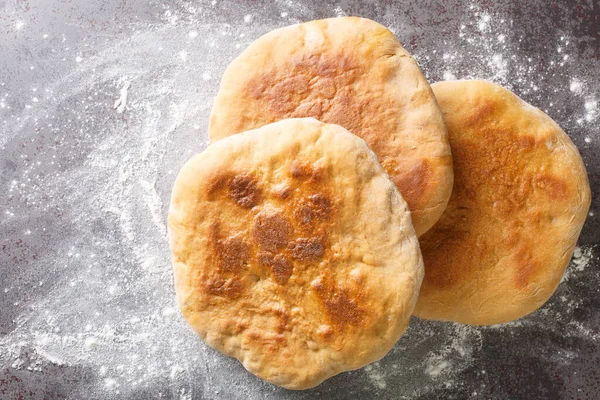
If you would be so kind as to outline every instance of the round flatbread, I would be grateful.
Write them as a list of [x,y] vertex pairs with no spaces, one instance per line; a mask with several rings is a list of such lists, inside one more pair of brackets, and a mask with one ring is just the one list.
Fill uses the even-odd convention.
[[247,370],[272,383],[291,389],[309,388],[340,372],[355,369],[383,357],[405,331],[415,303],[423,272],[421,255],[407,205],[365,142],[339,126],[324,124],[308,118],[285,120],[221,140],[190,160],[181,170],[175,182],[169,214],[169,228],[177,294],[182,312],[187,321],[209,345],[240,360]]
[[590,205],[590,189],[584,165],[578,151],[568,137],[552,119],[502,87],[486,81],[450,81],[431,85],[446,119],[454,159],[455,183],[448,207],[436,225],[420,239],[426,274],[414,314],[422,318],[453,321],[476,325],[490,325],[514,320],[534,311],[547,301],[557,287],[572,255]]
[[452,161],[445,125],[441,113],[430,88],[418,65],[390,31],[376,22],[364,18],[346,17],[314,21],[275,30],[259,38],[228,66],[223,76],[210,121],[210,138],[212,142],[234,134],[286,118],[313,117],[321,121],[340,125],[364,139],[375,153],[408,204],[412,213],[413,223],[418,236],[428,230],[438,219],[445,208],[450,195],[453,182]]

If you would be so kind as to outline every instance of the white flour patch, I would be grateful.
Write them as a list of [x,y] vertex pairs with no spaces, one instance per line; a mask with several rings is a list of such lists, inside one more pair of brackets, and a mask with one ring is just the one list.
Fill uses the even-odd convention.
[[338,5],[335,9],[335,13],[337,17],[343,17],[347,16],[346,12]]
[[572,261],[571,261],[574,267],[575,272],[580,272],[585,270],[589,265],[592,260],[593,255],[591,246],[581,248],[583,247],[576,247],[573,256]]
[[593,246],[579,246],[575,248],[570,264],[567,268],[561,282],[565,282],[573,278],[577,277],[591,264],[594,259],[593,250]]
[[433,358],[427,363],[425,371],[428,375],[436,379],[440,374],[452,366],[448,361],[444,360],[439,360],[441,359],[437,358]]
[[[45,204],[53,213],[56,206],[71,213],[64,230],[70,233],[75,225],[79,233],[69,238],[69,246],[51,261],[45,260],[43,266],[53,272],[53,282],[43,281],[44,294],[28,304],[28,313],[9,334],[0,337],[0,348],[10,350],[0,353],[0,361],[6,361],[16,370],[45,371],[53,366],[77,366],[97,375],[97,383],[71,396],[103,398],[108,391],[130,397],[135,388],[149,388],[157,381],[174,382],[183,398],[190,397],[190,373],[208,361],[188,354],[202,355],[201,342],[178,314],[166,233],[166,207],[175,175],[186,160],[208,144],[206,129],[214,92],[204,82],[210,78],[207,71],[222,70],[226,59],[221,55],[225,50],[234,55],[234,43],[220,39],[224,35],[212,26],[170,26],[140,33],[76,64],[78,69],[48,89],[62,97],[55,99],[59,107],[82,117],[57,122],[55,137],[72,149],[86,148],[86,153],[73,155],[79,162],[64,172],[47,175],[40,187],[46,197]],[[222,42],[219,48],[207,46],[202,57],[188,57],[185,66],[180,61],[181,38]],[[220,361],[216,373],[225,380],[240,365]],[[119,89],[119,97],[114,104],[115,113],[106,114],[106,99],[113,97],[115,81]],[[204,372],[193,379],[211,392],[213,377]],[[128,101],[132,83],[140,89],[134,102]],[[189,72],[189,68],[207,72],[204,80]],[[172,146],[172,135],[179,135],[177,146]],[[174,15],[170,15],[174,25],[178,25]],[[252,33],[253,29],[245,28],[244,33]],[[79,140],[77,147],[69,142]],[[72,132],[62,139],[63,132]]]
[[183,50],[179,52],[179,57],[184,63],[186,62],[188,58],[188,54],[186,50]]
[[588,122],[593,122],[597,120],[599,115],[598,101],[593,97],[587,97],[586,100],[584,104],[585,114],[585,120]]
[[480,31],[484,32],[488,30],[489,28],[489,23],[491,19],[491,16],[487,14],[482,14],[480,19],[478,23],[478,27]]
[[[414,318],[408,330],[388,356],[366,372],[372,381],[385,380],[387,388],[395,387],[408,399],[426,395],[436,388],[443,387],[452,388],[459,380],[460,374],[467,369],[472,367],[476,360],[475,356],[481,348],[482,340],[480,329],[459,324],[421,320]],[[377,376],[371,377],[374,372],[384,374],[381,378]]]
[[449,337],[449,341],[443,346],[431,352],[424,364],[425,373],[433,380],[441,379],[446,374],[453,375],[462,368],[466,368],[469,364],[474,350],[481,345],[481,333],[476,328],[460,324],[452,324],[453,332]]
[[581,81],[575,78],[574,77],[571,81],[569,88],[571,92],[572,92],[575,94],[581,94],[583,91],[583,86]]
[[455,75],[451,72],[449,71],[445,71],[443,74],[443,80],[446,81],[456,80],[457,79]]
[[113,107],[118,113],[122,113],[125,111],[127,104],[128,91],[132,82],[126,80],[123,86],[120,91],[120,96],[115,102]]
[[380,389],[385,389],[387,385],[385,379],[385,372],[381,370],[379,363],[375,363],[371,364],[364,367],[364,371],[365,371],[368,377],[375,386]]
[[164,221],[163,222],[162,209],[163,205],[159,195],[156,190],[155,182],[149,182],[142,178],[139,182],[144,192],[144,201],[148,208],[151,214],[153,222],[160,232],[166,233],[166,227]]

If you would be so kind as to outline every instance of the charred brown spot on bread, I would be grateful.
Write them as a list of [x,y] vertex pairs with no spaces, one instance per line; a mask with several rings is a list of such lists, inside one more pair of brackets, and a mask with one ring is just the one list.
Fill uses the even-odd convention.
[[[330,109],[335,106],[341,93],[346,89],[362,74],[362,70],[355,59],[349,57],[345,54],[333,54],[326,52],[317,52],[313,53],[305,53],[295,58],[291,59],[284,65],[279,65],[254,76],[247,84],[245,94],[267,108],[273,116],[273,121],[284,118],[313,117],[326,122]],[[346,100],[350,100],[354,97],[350,95]]]
[[325,115],[327,123],[336,124],[342,126],[354,134],[361,135],[363,132],[363,115],[368,115],[368,102],[373,99],[362,99],[357,96],[354,89],[350,87],[344,87],[339,89],[334,100]]
[[269,91],[266,98],[270,107],[275,114],[282,115],[288,115],[293,113],[297,107],[308,95],[310,84],[308,75],[299,74],[289,76],[275,83]]
[[327,175],[326,171],[320,167],[316,167],[307,163],[302,163],[297,161],[293,161],[290,165],[289,171],[292,178],[296,180],[303,181],[308,181],[309,184],[315,184],[320,182],[326,179]]
[[228,174],[218,174],[210,178],[208,185],[207,192],[209,200],[214,200],[215,196],[225,188],[230,180],[231,180],[231,176]]
[[238,273],[248,264],[250,256],[250,246],[244,241],[242,237],[235,235],[222,239],[221,226],[220,222],[216,221],[211,224],[209,232],[209,238],[214,252],[217,258],[218,271],[225,272]]
[[232,272],[237,273],[248,264],[250,253],[249,245],[241,238],[233,236],[226,239],[217,241],[217,249],[220,262],[220,267],[226,272]]
[[328,176],[328,171],[324,168],[318,167],[314,167],[312,175],[310,181],[312,183],[318,183],[326,180]]
[[358,306],[359,299],[351,297],[348,289],[337,287],[330,283],[317,281],[312,286],[323,305],[332,324],[342,327],[349,325],[358,325],[363,321],[365,314],[363,310]]
[[533,187],[536,189],[542,190],[546,195],[552,199],[559,199],[564,198],[567,193],[567,186],[564,180],[560,179],[548,174],[543,174],[539,173],[534,175],[532,182]]
[[256,256],[258,265],[265,267],[269,267],[271,264],[275,254],[269,251],[259,251]]
[[259,203],[261,196],[261,192],[256,179],[250,173],[241,173],[237,174],[229,173],[223,173],[215,176],[210,180],[207,191],[209,200],[213,200],[219,196],[225,195],[230,199],[243,208],[251,208],[255,206]]
[[279,212],[268,212],[259,214],[254,219],[254,223],[252,229],[252,236],[261,249],[273,252],[285,248],[289,242],[293,229],[292,225],[285,215]]
[[293,266],[289,260],[285,256],[281,254],[275,254],[271,252],[267,251],[262,251],[257,254],[257,260],[259,264],[264,267],[268,267],[271,271],[276,282],[281,285],[285,285],[289,280],[293,272]]
[[316,193],[302,198],[294,214],[295,219],[301,224],[306,225],[315,222],[328,220],[331,215],[333,208],[333,203],[324,193]]
[[290,165],[289,169],[291,177],[302,180],[309,179],[312,175],[315,169],[310,165],[306,163],[302,163],[297,161],[293,161]]
[[229,181],[229,187],[228,196],[239,205],[245,208],[252,208],[258,203],[260,195],[259,191],[257,187],[256,180],[248,175],[238,175]]
[[274,308],[273,311],[278,320],[278,325],[277,323],[276,329],[277,333],[281,334],[286,331],[291,330],[290,323],[291,320],[289,312],[283,308]]
[[237,277],[224,278],[218,275],[209,278],[204,281],[204,287],[206,292],[210,295],[229,298],[234,299],[239,298],[243,291],[243,287],[240,281]]
[[243,286],[238,278],[240,274],[247,266],[250,261],[250,246],[240,237],[235,235],[224,238],[221,237],[222,233],[221,223],[216,221],[211,224],[209,231],[209,238],[212,248],[214,256],[215,268],[211,271],[211,275],[205,278],[203,287],[208,294],[223,297],[235,298],[239,297],[243,290]]
[[317,237],[312,237],[310,238],[299,238],[294,241],[289,243],[288,247],[294,259],[305,262],[318,261],[322,259],[325,251],[323,240],[323,238]]
[[271,267],[274,276],[277,283],[281,285],[285,285],[291,277],[293,270],[293,266],[287,259],[287,258],[280,254],[279,254],[274,257]]
[[513,274],[515,287],[519,289],[525,289],[541,269],[539,264],[526,249],[521,249],[515,253],[514,260],[515,269]]
[[416,163],[411,168],[405,171],[398,171],[397,174],[392,173],[392,179],[398,188],[404,199],[408,204],[411,210],[418,209],[424,205],[420,203],[425,199],[422,193],[426,192],[431,184],[431,180],[433,173],[432,169],[429,163],[425,158]]

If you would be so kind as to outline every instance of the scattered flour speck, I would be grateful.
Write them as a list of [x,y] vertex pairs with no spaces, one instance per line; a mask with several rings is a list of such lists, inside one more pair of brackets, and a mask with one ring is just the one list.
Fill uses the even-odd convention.
[[440,374],[451,366],[449,362],[444,360],[432,359],[427,363],[426,368],[426,373],[432,377],[438,377]]
[[128,91],[130,87],[131,83],[130,81],[125,81],[120,91],[120,95],[119,97],[115,102],[113,107],[118,113],[122,113],[125,111],[127,104]]
[[562,282],[566,282],[572,278],[577,276],[587,268],[591,263],[594,258],[593,246],[579,246],[575,248],[571,261],[570,265],[568,266],[562,279]]
[[382,371],[380,366],[377,362],[366,366],[364,369],[368,377],[375,386],[380,389],[385,389],[386,387],[385,375]]
[[575,79],[572,79],[569,87],[570,91],[576,94],[581,94],[582,92],[582,84],[580,80],[573,78]]

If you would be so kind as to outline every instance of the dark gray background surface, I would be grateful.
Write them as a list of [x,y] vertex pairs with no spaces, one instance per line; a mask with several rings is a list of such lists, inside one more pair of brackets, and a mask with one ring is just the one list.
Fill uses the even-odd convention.
[[[474,399],[501,398],[553,399],[564,398],[598,399],[600,388],[600,275],[598,271],[600,212],[599,155],[600,145],[600,3],[590,0],[532,1],[346,1],[334,2],[279,0],[267,3],[256,1],[119,1],[0,1],[0,350],[0,399],[134,399],[157,398],[179,399],[348,398]],[[541,310],[513,324],[484,328],[414,320],[406,334],[385,359],[363,369],[337,376],[310,391],[292,392],[267,384],[247,373],[239,363],[206,347],[190,330],[180,316],[175,301],[165,224],[171,186],[178,170],[189,157],[207,146],[208,115],[224,67],[252,41],[274,27],[337,15],[356,15],[371,18],[391,28],[416,58],[431,81],[459,78],[486,78],[505,85],[527,101],[544,110],[562,126],[579,149],[588,169],[594,200],[573,261],[557,293]]]

